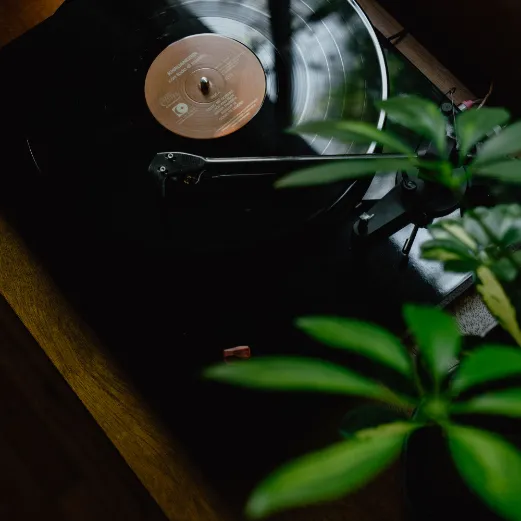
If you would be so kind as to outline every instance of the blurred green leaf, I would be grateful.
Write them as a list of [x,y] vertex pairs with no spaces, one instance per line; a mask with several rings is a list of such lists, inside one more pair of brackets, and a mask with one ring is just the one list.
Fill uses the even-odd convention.
[[412,157],[416,156],[415,150],[405,143],[398,137],[387,131],[383,131],[378,129],[373,125],[367,123],[355,121],[336,120],[328,120],[326,121],[314,122],[306,123],[291,130],[292,133],[303,134],[316,134],[328,138],[334,138],[345,143],[349,143],[353,142],[362,144],[375,142],[387,147],[392,151],[399,152]]
[[444,262],[450,260],[458,260],[475,261],[475,258],[466,246],[452,238],[448,239],[435,239],[427,241],[421,245],[422,258],[441,261]]
[[471,255],[466,247],[451,237],[450,239],[436,239],[424,242],[421,246],[421,258],[429,260],[435,260],[444,263],[444,270],[449,271],[463,273],[471,271],[475,271],[480,264],[478,259]]
[[337,499],[359,488],[392,463],[400,453],[406,436],[417,427],[411,423],[394,423],[387,425],[383,425],[377,428],[359,432],[356,437],[339,443],[317,452],[302,457],[278,469],[257,487],[247,503],[247,514],[253,518],[259,518],[284,509]]
[[473,238],[477,244],[481,246],[482,248],[486,246],[490,243],[490,240],[480,224],[473,217],[466,212],[460,220],[467,234]]
[[482,166],[477,166],[470,171],[475,175],[492,178],[505,183],[514,183],[521,184],[521,160],[515,159],[510,159],[502,162],[486,164]]
[[451,386],[454,392],[459,393],[473,387],[490,381],[494,381],[517,375],[521,376],[521,352],[518,348],[499,345],[484,345],[474,350],[471,356],[464,358],[454,375]]
[[413,162],[420,168],[419,177],[422,179],[440,184],[452,189],[460,187],[462,183],[466,182],[468,177],[465,168],[454,168],[450,162],[446,160],[432,161],[427,161],[422,159],[418,159]]
[[448,272],[458,273],[462,273],[475,272],[479,265],[478,261],[474,260],[448,260],[444,262],[444,270]]
[[456,132],[458,139],[460,150],[460,158],[462,161],[476,144],[496,127],[506,124],[510,118],[509,112],[501,108],[492,108],[482,107],[484,108],[465,111],[457,116],[456,121]]
[[488,237],[484,232],[482,227],[467,212],[463,217],[448,219],[443,219],[429,226],[428,230],[435,239],[455,241],[469,250],[472,255],[484,245],[490,242]]
[[513,388],[484,394],[471,399],[466,402],[454,404],[452,408],[452,412],[459,413],[476,414],[474,413],[485,414],[494,414],[512,417],[521,417],[521,388]]
[[263,389],[286,391],[307,391],[346,394],[371,398],[392,403],[396,403],[400,400],[384,385],[369,379],[338,365],[321,360],[297,357],[266,357],[233,364],[221,364],[208,368],[204,372],[204,376],[209,379],[241,386]]
[[476,270],[480,283],[476,287],[492,315],[498,320],[500,324],[513,338],[517,344],[521,346],[521,331],[517,320],[516,311],[506,293],[500,283],[490,269],[485,266],[481,266]]
[[437,222],[428,226],[428,230],[434,239],[455,241],[454,235],[448,232],[446,228],[440,224],[447,222],[450,223],[454,226],[461,226],[461,222],[460,219],[445,219],[445,220]]
[[411,164],[409,160],[405,159],[380,159],[376,155],[375,158],[361,159],[334,162],[294,172],[278,180],[274,185],[278,188],[301,187],[319,185],[357,178],[366,175],[373,175],[379,172],[401,171],[410,168]]
[[502,258],[492,262],[489,267],[496,277],[500,280],[508,282],[512,281],[517,277],[518,271],[510,259],[506,258]]
[[363,430],[376,428],[382,425],[397,422],[408,421],[405,410],[399,410],[388,405],[380,404],[366,404],[350,410],[341,420],[340,431],[341,436],[346,439],[355,437],[359,431]]
[[434,180],[439,179],[440,176],[437,174],[444,173],[448,175],[452,174],[453,169],[451,163],[445,160],[438,160],[434,161],[432,160],[418,159],[416,163],[422,170],[422,177],[430,180]]
[[509,126],[503,129],[498,135],[494,136],[488,140],[486,142],[478,153],[477,157],[472,164],[472,167],[482,166],[486,163],[503,160],[508,156],[515,154],[521,151],[521,121]]
[[428,421],[433,421],[437,423],[442,424],[448,420],[449,408],[450,402],[443,398],[434,397],[436,398],[428,397],[426,400],[422,401],[415,414],[415,418],[423,418]]
[[502,236],[501,240],[504,246],[510,246],[517,245],[521,244],[521,220],[516,220],[511,223],[511,227],[506,230]]
[[477,208],[466,213],[460,219],[444,219],[428,227],[429,231],[435,240],[427,241],[421,246],[423,258],[445,262],[445,270],[452,270],[460,272],[471,271],[477,271],[480,266],[488,267],[497,278],[509,282],[514,280],[518,276],[520,264],[511,260],[513,255],[507,248],[521,243],[521,206],[514,204],[512,205],[501,205],[491,208]]
[[491,232],[495,238],[499,240],[501,237],[501,231],[508,209],[508,205],[499,205],[490,208],[482,207],[478,207],[468,211],[467,214],[477,222],[481,227],[485,226],[484,230],[487,236],[487,239],[490,243],[490,237],[489,232]]
[[404,308],[404,318],[409,329],[418,343],[421,355],[432,375],[437,389],[438,389],[441,381],[445,378],[458,355],[461,344],[461,336],[454,318],[436,308],[416,306],[408,304]]
[[384,329],[375,325],[355,320],[337,317],[312,316],[298,319],[296,323],[298,327],[312,337],[329,346],[355,352],[368,357],[376,361],[384,364],[407,376],[412,376],[412,364],[410,356],[406,349],[396,337]]
[[521,453],[514,447],[498,436],[481,430],[453,425],[446,429],[451,454],[461,475],[472,490],[480,496],[489,506],[493,510],[507,519],[514,521],[521,521]]
[[379,102],[377,106],[386,112],[389,119],[433,141],[433,142],[441,156],[445,157],[447,154],[446,139],[446,122],[437,105],[430,101],[414,96],[401,96]]
[[462,224],[461,218],[459,221],[451,220],[444,220],[440,221],[439,226],[445,230],[449,235],[456,239],[467,247],[474,251],[477,249],[477,244],[475,240],[465,229]]
[[[517,204],[511,204],[507,205],[498,205],[491,208],[478,207],[466,213],[464,217],[464,226],[468,227],[473,220],[475,229],[474,238],[480,241],[481,248],[484,248],[491,244],[498,244],[504,246],[509,246],[521,242],[521,206]],[[478,229],[481,229],[481,236],[476,234]]]

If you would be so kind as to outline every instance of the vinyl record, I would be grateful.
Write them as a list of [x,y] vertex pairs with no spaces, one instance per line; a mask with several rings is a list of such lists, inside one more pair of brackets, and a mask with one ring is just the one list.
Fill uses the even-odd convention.
[[[359,6],[353,0],[259,0],[197,0],[129,2],[118,0],[75,0],[54,15],[63,19],[55,38],[33,62],[29,77],[39,79],[39,99],[46,100],[24,114],[24,130],[38,169],[66,187],[77,200],[74,208],[88,215],[96,207],[96,219],[84,219],[90,228],[96,220],[111,237],[150,247],[211,248],[242,244],[289,231],[344,200],[347,209],[354,207],[363,194],[365,185],[351,182],[299,191],[275,191],[271,180],[243,178],[209,182],[188,190],[172,185],[163,199],[147,170],[157,152],[174,151],[209,157],[248,157],[343,154],[373,152],[374,145],[359,145],[311,136],[288,135],[287,128],[311,121],[348,118],[383,126],[384,116],[373,103],[387,97],[387,79],[385,62],[374,31]],[[254,95],[228,102],[231,126],[215,126],[215,121],[190,119],[173,131],[172,118],[185,119],[191,109],[200,76],[185,91],[167,121],[157,114],[147,97],[147,80],[150,89],[155,64],[162,60],[176,67],[175,49],[179,42],[191,42],[183,51],[206,53],[209,60],[220,61],[219,49],[211,40],[220,37],[230,46],[244,48],[251,60],[244,70],[236,70],[234,79],[225,80],[212,63],[205,63],[214,85],[221,82],[218,100],[230,92],[224,82],[229,81],[246,93],[249,71],[255,76]],[[254,103],[245,120],[236,121],[244,106],[241,102]],[[88,14],[77,6],[89,2]],[[198,51],[189,51],[198,39]]]

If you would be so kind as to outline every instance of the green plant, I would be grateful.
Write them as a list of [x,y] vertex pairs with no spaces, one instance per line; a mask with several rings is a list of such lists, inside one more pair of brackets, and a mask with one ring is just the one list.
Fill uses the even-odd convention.
[[[480,393],[479,386],[521,374],[521,350],[510,347],[486,344],[466,355],[453,376],[449,373],[461,352],[461,339],[453,319],[438,310],[408,305],[404,311],[405,320],[420,349],[420,357],[413,359],[397,338],[379,327],[357,321],[333,317],[310,317],[297,320],[298,327],[326,345],[355,352],[399,374],[410,383],[410,393],[326,361],[297,358],[260,358],[241,364],[208,368],[207,378],[245,386],[286,391],[310,391],[347,394],[381,402],[403,410],[415,410],[414,420],[403,417],[393,422],[388,410],[380,425],[374,419],[375,407],[367,406],[350,414],[358,420],[346,430],[346,440],[316,453],[307,455],[281,468],[259,485],[246,507],[251,517],[260,517],[281,509],[337,498],[360,487],[397,457],[410,433],[427,426],[438,426],[447,440],[447,446],[463,479],[493,510],[510,520],[521,520],[521,453],[502,437],[478,428],[465,425],[461,416],[476,414],[521,417],[521,386]],[[504,183],[521,183],[521,162],[514,157],[521,149],[521,121],[497,131],[497,127],[507,124],[511,116],[503,109],[483,108],[462,113],[454,119],[456,152],[448,150],[447,123],[434,103],[412,96],[388,99],[378,105],[391,120],[410,129],[431,142],[434,153],[421,157],[397,136],[360,122],[326,121],[298,127],[292,132],[317,134],[348,142],[365,143],[378,142],[385,150],[404,154],[401,159],[382,156],[330,164],[295,172],[277,182],[279,188],[309,186],[349,179],[384,171],[413,171],[429,182],[436,182],[456,191],[473,176],[486,177]],[[461,218],[441,219],[429,227],[433,239],[422,245],[423,258],[442,262],[447,271],[474,272],[478,280],[477,287],[490,310],[521,347],[521,332],[513,302],[521,302],[516,288],[521,268],[521,254],[514,249],[521,241],[521,206],[514,204],[485,208],[468,209]]]
[[[403,96],[380,102],[379,107],[386,112],[389,119],[417,133],[434,144],[435,154],[426,158],[417,156],[414,150],[390,132],[379,130],[366,123],[345,121],[328,121],[306,124],[291,131],[299,133],[309,133],[332,136],[346,142],[377,142],[388,150],[404,154],[404,159],[387,159],[376,155],[368,160],[343,162],[311,168],[292,173],[277,182],[279,189],[323,184],[373,174],[378,171],[416,170],[423,179],[443,184],[454,191],[473,176],[486,177],[500,182],[521,184],[521,161],[512,156],[521,151],[521,122],[515,123],[497,132],[497,128],[510,120],[510,114],[503,108],[484,108],[467,111],[456,116],[454,121],[457,152],[450,155],[447,145],[447,123],[435,103],[413,96]],[[513,204],[489,208],[478,208],[467,211],[461,218],[446,219],[428,227],[434,239],[422,245],[423,258],[443,262],[447,271],[473,272],[479,282],[477,288],[492,313],[517,342],[521,346],[521,330],[509,290],[521,271],[521,254],[512,249],[521,243],[521,205]]]
[[469,399],[462,395],[483,384],[521,374],[521,350],[497,345],[483,345],[465,357],[457,371],[450,377],[450,369],[460,353],[461,339],[456,323],[450,316],[437,309],[409,305],[404,308],[404,318],[420,349],[419,359],[413,358],[398,339],[382,328],[367,323],[335,317],[306,317],[297,320],[296,326],[317,340],[333,348],[347,350],[364,356],[398,373],[409,381],[412,392],[406,394],[380,381],[359,374],[347,368],[321,360],[292,357],[274,357],[253,359],[247,362],[216,366],[206,369],[205,376],[210,379],[247,387],[285,391],[308,391],[354,395],[405,408],[417,408],[414,420],[405,419],[355,431],[345,440],[315,453],[309,454],[284,466],[263,481],[253,493],[247,505],[248,516],[258,518],[279,510],[337,498],[355,490],[363,485],[397,458],[407,437],[417,429],[435,424],[442,429],[455,464],[468,486],[494,510],[507,519],[521,520],[521,453],[511,444],[496,434],[460,423],[457,419],[469,414],[495,414],[521,418],[521,388],[508,388],[472,395]]
[[521,206],[514,204],[512,205],[499,205],[490,209],[480,208],[469,210],[459,219],[444,219],[428,227],[433,239],[422,244],[421,248],[423,258],[444,262],[444,270],[456,272],[474,272],[479,282],[477,288],[489,309],[515,341],[521,347],[521,330],[518,323],[516,310],[508,294],[510,286],[518,277],[521,270],[521,253],[511,249],[521,242]]
[[[316,185],[373,174],[377,171],[392,171],[408,169],[418,169],[423,177],[455,188],[472,175],[498,179],[504,182],[521,183],[521,162],[513,156],[521,151],[521,122],[512,124],[490,138],[486,139],[498,126],[506,124],[511,118],[507,110],[500,108],[489,108],[473,109],[457,115],[455,119],[455,131],[458,148],[457,156],[451,156],[447,144],[447,122],[436,105],[432,102],[415,96],[402,96],[379,102],[377,106],[386,112],[388,118],[395,123],[405,127],[433,143],[435,153],[428,157],[418,157],[416,151],[391,132],[377,129],[371,124],[356,121],[330,120],[309,123],[295,128],[290,132],[301,134],[315,134],[347,142],[366,143],[376,142],[391,151],[404,154],[404,159],[380,159],[377,154],[372,158],[362,161],[337,162],[295,172],[279,180],[275,185],[280,188],[290,188]],[[479,144],[476,156],[470,155]],[[486,142],[481,146],[483,138]]]

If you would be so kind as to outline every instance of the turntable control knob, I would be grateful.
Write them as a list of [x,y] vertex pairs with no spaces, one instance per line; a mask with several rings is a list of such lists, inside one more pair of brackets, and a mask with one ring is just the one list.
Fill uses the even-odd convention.
[[200,80],[200,86],[201,92],[205,95],[207,95],[209,93],[210,87],[210,82],[208,78],[203,76]]

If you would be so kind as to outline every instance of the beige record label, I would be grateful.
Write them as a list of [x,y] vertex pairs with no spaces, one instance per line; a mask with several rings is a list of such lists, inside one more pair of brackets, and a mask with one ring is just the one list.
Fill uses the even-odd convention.
[[266,93],[266,77],[262,66],[255,54],[242,44],[230,38],[213,34],[202,34],[187,37],[170,45],[154,60],[147,74],[145,85],[145,95],[147,104],[152,114],[158,122],[172,132],[189,138],[204,139],[218,138],[232,133],[244,126],[257,114],[263,104]]

